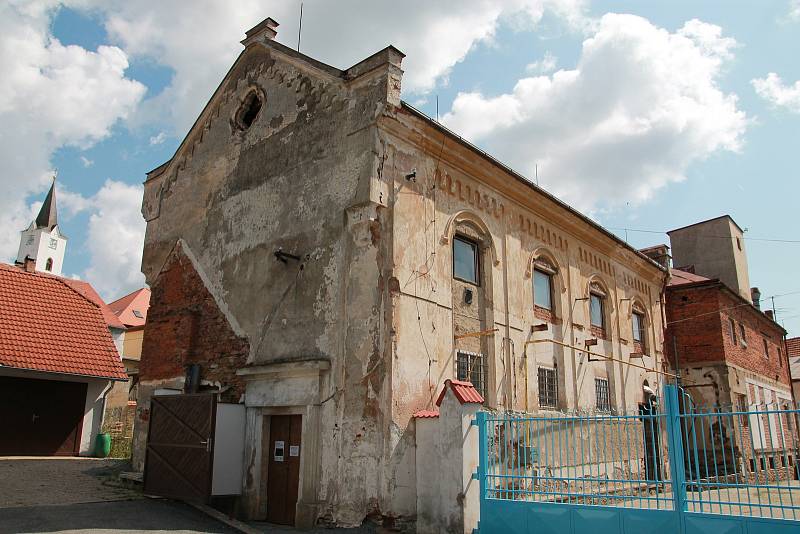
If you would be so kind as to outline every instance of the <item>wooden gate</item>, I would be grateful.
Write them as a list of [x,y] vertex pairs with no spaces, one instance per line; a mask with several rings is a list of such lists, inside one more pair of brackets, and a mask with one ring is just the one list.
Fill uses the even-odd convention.
[[143,484],[145,493],[196,502],[208,502],[211,492],[214,434],[217,400],[214,394],[182,394],[152,397]]

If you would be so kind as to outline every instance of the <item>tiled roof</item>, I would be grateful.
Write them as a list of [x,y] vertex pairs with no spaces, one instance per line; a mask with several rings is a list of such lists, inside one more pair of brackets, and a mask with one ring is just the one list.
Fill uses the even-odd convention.
[[65,278],[62,281],[67,284],[97,305],[100,310],[107,325],[110,328],[124,329],[125,326],[89,283],[84,281]]
[[419,410],[413,414],[413,418],[438,418],[440,414],[438,410]]
[[471,382],[447,379],[445,384],[436,402],[436,406],[440,406],[443,400],[445,393],[449,387],[452,391],[461,404],[472,403],[482,404],[484,399]]
[[126,326],[131,327],[143,326],[145,324],[151,292],[148,288],[141,288],[109,304],[110,308],[113,312]]
[[27,272],[5,264],[0,264],[0,365],[9,367],[50,372],[118,379],[127,378],[106,323],[98,306],[60,277],[38,273]]
[[706,281],[711,281],[711,279],[702,276],[677,269],[671,268],[670,271],[670,278],[668,286],[675,286]]
[[786,339],[786,347],[787,353],[789,357],[797,356],[800,357],[800,337],[790,338]]

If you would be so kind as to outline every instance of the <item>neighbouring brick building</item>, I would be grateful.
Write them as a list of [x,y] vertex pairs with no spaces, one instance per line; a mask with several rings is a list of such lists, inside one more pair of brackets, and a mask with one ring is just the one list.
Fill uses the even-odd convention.
[[[470,380],[488,407],[536,412],[579,409],[626,410],[641,402],[645,383],[657,390],[663,363],[662,292],[669,272],[592,221],[400,100],[403,54],[391,46],[345,70],[330,67],[274,41],[276,23],[269,19],[247,32],[243,50],[171,160],[147,174],[142,212],[147,222],[142,268],[152,292],[141,358],[134,465],[142,469],[152,397],[155,392],[215,391],[221,399],[246,406],[243,511],[252,518],[271,518],[271,503],[281,501],[281,520],[353,526],[372,515],[391,525],[415,520],[417,510],[415,412],[432,409],[447,379]],[[294,457],[296,471],[277,477]],[[274,436],[288,427],[289,443]]]
[[[683,386],[696,405],[704,407],[723,406],[742,410],[779,409],[792,406],[791,378],[784,340],[786,332],[773,318],[771,310],[761,311],[758,288],[749,288],[749,276],[742,231],[728,215],[669,232],[672,245],[672,263],[681,267],[671,269],[671,276],[666,292],[666,319],[665,350],[670,366],[680,374]],[[785,436],[791,436],[791,421],[778,422],[777,416],[755,417],[737,430],[746,429],[748,436],[735,441],[745,444],[743,454],[768,454],[786,449]],[[663,245],[643,251],[664,265],[669,265],[669,247]]]
[[786,344],[787,354],[790,360],[790,370],[792,382],[792,389],[796,403],[800,397],[800,337],[794,337],[786,340]]

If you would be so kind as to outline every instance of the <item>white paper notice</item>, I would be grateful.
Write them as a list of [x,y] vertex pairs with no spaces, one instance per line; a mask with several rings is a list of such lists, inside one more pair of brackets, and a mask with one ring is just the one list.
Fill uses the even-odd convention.
[[291,457],[295,457],[299,456],[299,451],[300,447],[298,446],[290,446],[289,449],[289,456]]
[[284,458],[285,442],[276,440],[274,448],[274,461],[279,462],[283,462]]

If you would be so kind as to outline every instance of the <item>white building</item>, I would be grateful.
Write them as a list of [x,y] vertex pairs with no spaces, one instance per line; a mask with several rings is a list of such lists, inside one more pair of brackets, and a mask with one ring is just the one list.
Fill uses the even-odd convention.
[[21,265],[25,263],[26,259],[35,261],[35,271],[46,272],[61,276],[67,241],[67,237],[62,234],[58,226],[54,180],[37,217],[27,229],[23,230],[17,255],[16,264]]

